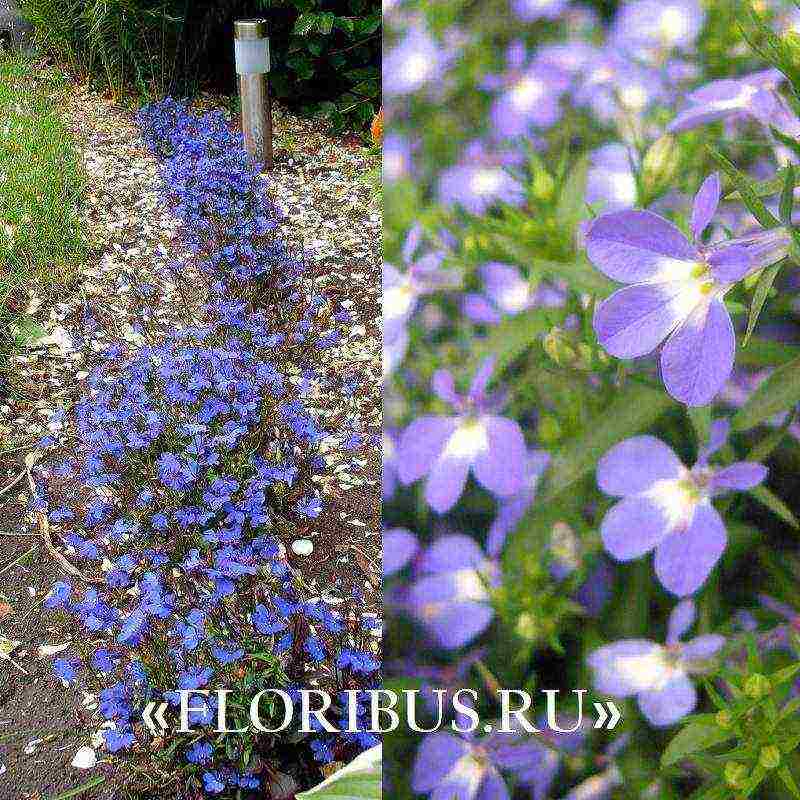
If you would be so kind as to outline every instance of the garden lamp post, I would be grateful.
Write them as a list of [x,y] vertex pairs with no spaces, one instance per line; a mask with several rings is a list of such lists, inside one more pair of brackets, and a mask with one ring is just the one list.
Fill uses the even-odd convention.
[[258,161],[263,162],[269,171],[273,165],[272,121],[268,77],[270,66],[269,39],[267,35],[267,21],[263,19],[245,19],[235,21],[234,26],[235,62],[239,81],[242,121],[245,148],[250,155]]

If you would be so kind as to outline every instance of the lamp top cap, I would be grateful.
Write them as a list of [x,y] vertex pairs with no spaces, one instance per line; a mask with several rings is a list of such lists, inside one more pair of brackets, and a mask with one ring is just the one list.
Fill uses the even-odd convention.
[[263,18],[250,18],[248,19],[242,19],[234,21],[234,35],[236,39],[264,39],[267,35],[267,20]]

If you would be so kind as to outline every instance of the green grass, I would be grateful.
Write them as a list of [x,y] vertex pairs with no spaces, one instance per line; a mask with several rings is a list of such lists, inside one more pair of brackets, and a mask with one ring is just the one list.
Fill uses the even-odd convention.
[[78,214],[84,187],[83,171],[73,138],[64,123],[63,110],[67,85],[62,75],[54,69],[42,69],[22,57],[0,55],[0,350],[7,349],[6,343],[30,328],[30,322],[23,317],[28,304],[28,288],[44,299],[70,283],[86,252]]

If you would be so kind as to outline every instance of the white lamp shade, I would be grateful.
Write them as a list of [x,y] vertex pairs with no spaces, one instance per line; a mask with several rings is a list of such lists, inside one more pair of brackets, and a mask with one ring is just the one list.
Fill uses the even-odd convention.
[[269,38],[261,39],[235,39],[235,61],[237,74],[256,74],[270,72]]

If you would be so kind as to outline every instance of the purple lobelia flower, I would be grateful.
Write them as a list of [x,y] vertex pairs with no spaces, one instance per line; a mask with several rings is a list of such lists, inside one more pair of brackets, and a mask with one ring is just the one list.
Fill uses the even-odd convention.
[[500,502],[497,513],[488,533],[486,545],[487,553],[492,556],[498,556],[502,550],[509,533],[515,529],[534,501],[537,487],[540,480],[545,471],[550,459],[549,454],[541,450],[531,450],[526,457],[526,479],[521,491],[512,497]]
[[586,202],[591,205],[599,204],[604,211],[613,211],[632,207],[636,202],[638,195],[636,180],[633,169],[632,154],[628,147],[620,143],[609,143],[592,152],[587,178],[585,197]]
[[531,22],[541,19],[547,19],[551,20],[558,19],[570,4],[569,0],[512,0],[512,8],[517,17],[526,22]]
[[575,89],[573,95],[574,102],[581,106],[589,106],[598,119],[605,122],[624,122],[626,126],[636,122],[644,111],[654,102],[665,97],[665,88],[659,72],[626,57],[614,47],[598,53],[584,72],[583,79]]
[[459,737],[447,732],[437,732],[424,737],[417,754],[411,780],[412,791],[428,795],[434,800],[509,800],[510,794],[502,773],[510,774],[516,783],[529,788],[534,800],[543,800],[559,766],[559,754],[532,736],[503,733],[492,734],[482,739]]
[[509,150],[489,150],[481,141],[473,141],[465,148],[459,163],[447,168],[440,174],[437,185],[437,196],[441,203],[447,206],[460,206],[469,213],[480,215],[499,203],[519,206],[525,202],[525,190],[523,184],[508,171],[507,167],[518,165],[523,161],[519,153]]
[[420,297],[437,290],[456,286],[461,280],[453,272],[442,268],[445,252],[438,250],[419,253],[422,242],[422,231],[420,225],[415,225],[409,230],[401,252],[405,269],[402,271],[388,261],[383,264],[383,291],[384,337],[389,342],[395,341],[404,329],[405,324],[416,308]]
[[478,275],[483,282],[483,293],[466,293],[462,298],[462,312],[475,323],[491,325],[498,324],[504,316],[513,316],[538,305],[545,306],[562,306],[566,294],[547,283],[534,289],[516,267],[499,262],[488,262],[479,268]]
[[570,75],[550,61],[545,61],[535,58],[529,62],[524,44],[518,41],[511,44],[506,53],[506,73],[486,75],[482,83],[483,88],[498,94],[489,113],[495,135],[505,138],[526,136],[535,128],[548,128],[560,119],[562,112],[560,99],[571,83]]
[[428,31],[419,26],[410,28],[400,42],[388,51],[383,61],[383,89],[387,97],[408,95],[417,91],[427,84],[439,80],[444,69],[446,59],[443,48],[433,38]]
[[382,146],[382,176],[385,183],[392,183],[412,176],[414,170],[413,155],[413,146],[409,139],[399,134],[391,133],[385,136]]
[[690,469],[686,468],[671,448],[655,437],[647,435],[632,437],[617,444],[600,459],[597,469],[598,486],[607,495],[621,498],[607,513],[601,525],[601,534],[605,548],[616,560],[625,561],[637,558],[655,548],[655,571],[662,585],[672,593],[682,596],[694,593],[704,582],[725,550],[727,538],[724,522],[712,504],[712,499],[731,491],[745,491],[758,485],[766,478],[767,468],[755,462],[739,462],[723,467],[710,466],[708,459],[726,443],[729,427],[728,420],[717,420],[712,424],[710,442],[700,451],[697,463]]
[[394,528],[384,531],[382,539],[383,551],[383,575],[388,577],[403,569],[412,560],[419,550],[419,543],[417,537],[405,528]]
[[724,119],[740,119],[748,117],[757,117],[756,111],[763,108],[765,104],[774,104],[775,90],[784,78],[778,70],[770,69],[749,74],[738,78],[726,78],[713,81],[695,90],[688,95],[686,108],[680,112],[667,129],[674,133],[691,129],[697,126]]
[[464,488],[470,468],[479,483],[499,497],[510,497],[522,490],[525,481],[526,451],[522,432],[516,421],[497,415],[505,400],[501,393],[487,394],[487,389],[494,367],[494,357],[486,359],[478,370],[466,395],[457,393],[453,376],[448,370],[438,370],[432,378],[432,389],[439,398],[453,407],[457,413],[453,416],[426,415],[414,420],[401,435],[398,450],[398,469],[400,480],[407,485],[427,475],[425,497],[430,506],[439,513],[444,513],[457,502]]
[[666,339],[660,358],[665,389],[675,398],[690,406],[706,405],[716,396],[733,370],[735,337],[732,323],[724,302],[726,292],[750,273],[784,257],[788,251],[789,235],[782,227],[764,231],[750,237],[703,246],[699,239],[715,213],[722,189],[717,173],[706,178],[695,198],[691,217],[692,243],[668,220],[648,211],[631,210],[603,214],[590,225],[585,238],[589,259],[610,278],[630,285],[618,290],[598,306],[593,323],[601,346],[617,358],[630,359],[650,354]]
[[588,664],[593,672],[596,691],[620,697],[635,696],[643,715],[655,726],[671,725],[694,710],[697,702],[697,693],[689,676],[693,673],[702,672],[725,644],[724,636],[712,634],[701,635],[687,642],[680,642],[681,638],[695,622],[696,610],[692,600],[684,600],[674,608],[669,619],[666,645],[642,639],[621,640],[599,648],[589,655]]
[[676,48],[685,50],[693,45],[703,26],[705,16],[700,3],[696,0],[633,0],[622,5],[615,19],[612,34],[612,40],[615,46],[628,51],[635,55],[655,57],[659,54]]
[[483,632],[493,620],[494,612],[490,600],[490,588],[499,583],[500,571],[497,563],[485,555],[477,543],[470,538],[459,533],[439,537],[415,562],[420,577],[409,587],[405,600],[405,609],[424,625],[440,647],[455,649],[466,645]]

